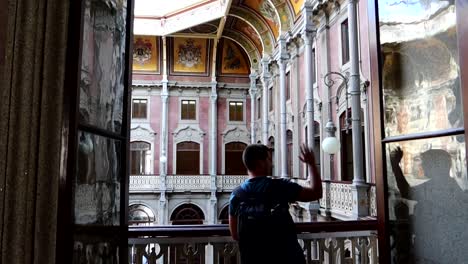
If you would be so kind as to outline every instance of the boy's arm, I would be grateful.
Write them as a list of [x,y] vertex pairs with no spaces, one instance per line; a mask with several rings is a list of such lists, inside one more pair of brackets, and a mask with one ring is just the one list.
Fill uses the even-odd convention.
[[397,146],[397,148],[391,151],[390,156],[391,165],[393,173],[394,173],[396,182],[402,198],[411,199],[411,195],[410,190],[411,188],[403,174],[402,170],[400,166],[400,162],[403,156],[403,152],[401,148]]
[[315,164],[315,157],[313,152],[304,144],[301,147],[301,154],[300,159],[308,165],[309,174],[310,178],[310,187],[304,187],[300,192],[298,197],[298,201],[306,202],[310,201],[314,201],[322,198],[323,191],[322,188],[322,182],[317,168]]
[[235,194],[236,193],[238,189],[235,189],[231,194],[229,204],[229,228],[232,238],[236,241],[238,241],[238,222],[236,212],[238,204],[238,199]]
[[237,226],[237,217],[235,216],[230,215],[229,218],[229,227],[232,238],[236,241],[240,240],[239,239],[238,237]]

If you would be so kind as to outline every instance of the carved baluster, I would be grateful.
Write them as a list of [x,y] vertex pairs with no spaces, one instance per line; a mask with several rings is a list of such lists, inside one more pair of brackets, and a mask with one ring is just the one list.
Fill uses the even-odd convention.
[[213,257],[213,263],[219,263],[221,259],[223,259],[223,263],[228,264],[235,264],[231,261],[235,256],[236,260],[236,263],[240,261],[239,253],[237,243],[227,242],[223,243],[213,243],[214,252]]
[[326,250],[325,241],[327,239],[319,239],[318,243],[319,245],[319,256],[317,264],[318,263],[324,263],[325,259],[325,254]]
[[370,263],[378,263],[378,253],[377,240],[377,236],[374,234],[373,234],[369,237],[370,241],[370,250],[371,250],[370,254],[371,256]]
[[303,251],[305,252],[306,262],[308,264],[312,263],[311,243],[311,240],[309,239],[302,239],[302,240],[304,244]]
[[351,252],[353,250],[351,249],[349,256],[349,258],[347,254],[346,255],[348,247],[351,248],[352,248],[352,241],[350,238],[340,238],[340,239],[342,242],[342,244],[339,250],[340,251],[339,254],[340,263],[347,264],[354,264],[352,254]]
[[142,264],[143,262],[143,257],[147,254],[146,251],[146,245],[144,244],[142,245],[138,245],[136,246],[135,259],[135,263],[138,264]]
[[336,263],[345,263],[345,238],[341,237],[337,238],[335,238],[337,242],[335,252],[336,256],[335,261],[336,259]]
[[370,263],[369,260],[369,252],[371,244],[369,239],[367,238],[369,237],[361,237],[357,238],[358,243],[357,241],[359,252],[359,259],[358,257],[359,263],[366,264]]
[[328,241],[328,246],[325,242],[324,245],[325,246],[324,250],[328,255],[328,259],[327,263],[332,264],[338,263],[337,262],[338,253],[339,247],[339,240],[338,240],[335,238],[330,238],[325,240]]
[[128,247],[128,263],[131,264],[135,264],[134,259],[133,250],[134,246],[133,244],[129,244]]

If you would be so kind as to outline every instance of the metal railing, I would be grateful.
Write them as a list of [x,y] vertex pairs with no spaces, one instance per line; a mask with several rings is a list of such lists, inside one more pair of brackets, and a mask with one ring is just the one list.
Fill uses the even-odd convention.
[[[230,238],[227,225],[204,225],[200,226],[176,226],[154,227],[129,227],[129,264],[144,264],[169,263],[173,264],[182,263],[218,264],[223,263],[240,263],[239,253],[237,243]],[[378,252],[376,230],[377,221],[373,220],[365,221],[319,222],[297,224],[298,240],[304,251],[304,255],[308,264],[341,263],[348,263],[371,264],[378,263]]]

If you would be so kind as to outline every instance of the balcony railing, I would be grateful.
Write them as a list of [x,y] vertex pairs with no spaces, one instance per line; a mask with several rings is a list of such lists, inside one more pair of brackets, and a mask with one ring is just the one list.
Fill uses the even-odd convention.
[[[322,181],[323,193],[323,198],[319,201],[321,209],[326,213],[339,218],[352,218],[353,208],[357,203],[353,202],[352,183],[348,182]],[[165,178],[165,189],[169,192],[211,192],[211,176],[207,175],[167,175]],[[161,177],[157,175],[132,175],[130,178],[130,193],[155,193],[160,192],[163,187]],[[215,177],[216,192],[230,192],[248,178],[244,175],[219,175]],[[369,210],[369,216],[376,216],[376,190],[375,185],[370,185],[367,197],[367,202]],[[302,186],[309,186],[308,180],[302,179],[292,179]]]
[[[346,218],[347,217],[351,217],[353,212],[353,207],[358,203],[354,203],[353,199],[352,186],[352,182],[345,182],[329,181],[326,180],[322,181],[323,197],[319,202],[320,206],[323,210],[332,214]],[[376,202],[376,188],[374,184],[370,184],[367,197],[367,202],[369,209],[369,216],[377,217]],[[306,187],[310,185],[308,181],[304,179],[294,179],[294,181],[301,185]]]
[[[205,225],[199,226],[141,227],[130,227],[129,232],[129,264],[184,263],[216,264],[225,263],[240,263],[237,243],[230,238],[227,225]],[[305,223],[297,224],[298,237],[308,264],[337,263],[350,263],[369,264],[378,263],[378,254],[376,230],[376,220],[365,221],[323,222]]]
[[[165,178],[165,185],[166,191],[173,192],[211,192],[211,176],[207,175],[167,175]],[[129,184],[130,186],[130,193],[160,192],[162,187],[161,176],[157,175],[131,175]],[[230,192],[244,181],[248,177],[244,175],[218,175],[215,179],[216,188],[218,192]]]

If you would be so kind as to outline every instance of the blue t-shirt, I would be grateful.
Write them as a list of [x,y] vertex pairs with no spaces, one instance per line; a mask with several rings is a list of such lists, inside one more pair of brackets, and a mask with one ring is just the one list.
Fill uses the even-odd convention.
[[[276,185],[275,192],[272,196],[276,198],[280,201],[288,202],[288,203],[297,201],[300,192],[302,188],[299,184],[292,182],[288,179],[272,179],[268,177],[255,177],[249,179],[245,181],[241,184],[241,188],[247,193],[265,193],[268,187],[274,180]],[[231,216],[236,216],[236,212],[240,203],[239,198],[232,193],[230,197],[229,212]]]
[[[265,235],[264,230],[259,233],[252,234],[246,240],[240,237],[239,246],[242,264],[257,264],[261,263],[278,264],[305,264],[304,252],[298,242],[294,223],[288,211],[288,218],[283,218],[284,221],[281,226],[277,226],[276,229],[271,229],[271,232]],[[249,196],[262,197],[269,199],[273,202],[287,206],[288,203],[297,201],[299,194],[302,189],[301,186],[287,179],[274,179],[266,177],[255,177],[244,181],[240,186],[245,195]],[[232,217],[238,217],[239,209],[241,202],[242,202],[239,193],[235,190],[230,198],[229,213]]]

